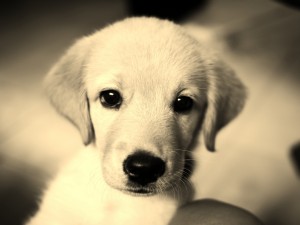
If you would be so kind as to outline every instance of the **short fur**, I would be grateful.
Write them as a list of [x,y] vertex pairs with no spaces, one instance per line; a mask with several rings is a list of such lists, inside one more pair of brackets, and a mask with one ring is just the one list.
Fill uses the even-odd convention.
[[[50,184],[44,195],[38,213],[29,221],[28,225],[69,225],[80,224],[91,225],[108,224],[112,225],[123,224],[167,224],[178,206],[189,201],[190,187],[185,177],[185,164],[186,152],[190,151],[200,130],[203,132],[205,144],[209,150],[214,150],[216,136],[219,130],[233,119],[243,108],[245,97],[245,88],[229,67],[209,51],[209,47],[192,36],[185,28],[165,20],[141,17],[126,19],[109,26],[77,41],[47,75],[46,82],[46,90],[55,108],[78,128],[86,147],[61,169],[58,175]],[[166,172],[148,189],[153,192],[147,196],[142,194],[138,195],[128,191],[127,178],[122,169],[122,165],[127,156],[138,150],[142,149],[166,161]],[[118,89],[124,99],[120,110],[104,108],[99,101],[99,92],[108,89]],[[190,96],[194,101],[194,107],[189,113],[179,114],[173,112],[172,103],[178,95]]]

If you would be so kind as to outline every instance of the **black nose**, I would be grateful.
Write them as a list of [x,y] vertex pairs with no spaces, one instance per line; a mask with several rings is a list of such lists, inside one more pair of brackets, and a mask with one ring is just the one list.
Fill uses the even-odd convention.
[[124,161],[123,168],[124,172],[128,175],[129,180],[133,182],[144,186],[155,181],[164,174],[165,170],[165,164],[163,160],[161,158],[153,156],[148,153],[140,151],[128,156],[126,160]]

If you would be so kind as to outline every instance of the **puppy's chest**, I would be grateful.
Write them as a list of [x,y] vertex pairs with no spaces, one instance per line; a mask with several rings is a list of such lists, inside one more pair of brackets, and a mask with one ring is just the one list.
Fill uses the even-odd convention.
[[167,201],[163,199],[154,198],[150,197],[138,198],[130,196],[127,196],[119,198],[121,196],[112,196],[114,193],[107,193],[107,196],[101,199],[94,198],[92,203],[92,198],[80,202],[71,202],[67,205],[62,204],[60,212],[64,211],[65,215],[59,215],[65,217],[64,221],[68,221],[68,218],[72,218],[70,221],[70,225],[76,223],[76,224],[93,225],[103,225],[101,224],[120,225],[126,224],[129,225],[139,225],[143,222],[143,225],[167,225],[169,220],[173,215],[176,209],[176,203]]
[[173,215],[176,209],[175,205],[167,202],[159,202],[150,198],[143,199],[145,200],[139,199],[128,200],[123,199],[118,201],[110,201],[104,202],[103,207],[101,213],[101,217],[97,224],[123,225],[124,224],[133,225],[137,225],[143,223],[143,225],[154,225],[152,224],[161,225],[166,225],[170,219]]

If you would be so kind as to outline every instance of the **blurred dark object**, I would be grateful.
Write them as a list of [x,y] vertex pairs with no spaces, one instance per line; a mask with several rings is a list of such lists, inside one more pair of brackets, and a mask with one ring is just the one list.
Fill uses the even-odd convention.
[[291,157],[295,167],[299,176],[300,176],[300,142],[298,143],[292,147],[291,152]]
[[298,0],[276,0],[276,1],[284,4],[291,7],[295,8],[300,9],[300,1]]
[[46,177],[50,177],[49,176],[35,167],[10,157],[5,156],[1,155],[1,148],[0,151],[0,225],[23,225],[30,215],[32,215],[38,208],[38,200],[45,185]]
[[205,8],[209,0],[187,0],[183,1],[177,0],[146,0],[140,1],[142,0],[128,0],[129,14],[132,16],[153,16],[178,22],[184,19],[196,10],[198,11]]
[[264,65],[268,64],[270,66],[274,68],[274,73],[279,75],[284,79],[291,80],[296,85],[298,85],[300,81],[300,65],[299,61],[300,55],[300,47],[299,43],[300,37],[300,31],[299,27],[300,19],[300,12],[290,7],[284,7],[280,4],[276,5],[268,10],[255,14],[256,13],[239,23],[235,24],[231,31],[228,31],[225,35],[226,42],[230,50],[241,56],[250,57],[260,57]]

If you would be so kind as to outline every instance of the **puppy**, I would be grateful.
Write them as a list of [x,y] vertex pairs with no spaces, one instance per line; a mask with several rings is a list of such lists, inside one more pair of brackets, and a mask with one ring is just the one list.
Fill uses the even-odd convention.
[[86,147],[61,169],[57,176],[49,185],[41,202],[39,211],[28,223],[28,225],[67,225],[82,224],[86,225],[153,224],[160,225],[167,224],[178,207],[188,201],[191,188],[187,179],[188,170],[185,165],[187,155],[195,145],[196,138],[201,129],[207,149],[214,151],[217,132],[240,112],[244,104],[245,88],[230,68],[211,53],[205,43],[201,43],[184,28],[169,21],[142,17],[125,19],[81,39],[75,43],[52,69],[46,77],[46,90],[56,110],[70,120],[79,130]]

